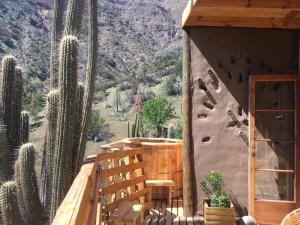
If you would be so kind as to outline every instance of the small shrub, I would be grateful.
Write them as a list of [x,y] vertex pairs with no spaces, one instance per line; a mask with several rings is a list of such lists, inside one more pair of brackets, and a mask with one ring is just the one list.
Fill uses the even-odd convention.
[[171,119],[176,117],[175,109],[171,101],[169,101],[166,97],[162,96],[157,96],[152,99],[149,100],[144,103],[141,112],[141,117],[143,122],[152,128],[156,129],[156,133],[157,137],[162,137],[163,133],[163,127],[166,122]]
[[230,199],[223,191],[223,175],[221,172],[217,171],[212,171],[207,175],[201,183],[201,187],[202,189],[207,195],[211,199],[210,204],[211,207],[228,208],[230,207]]
[[211,171],[204,179],[201,183],[202,190],[210,197],[213,193],[221,193],[223,186],[223,175],[221,172],[217,171]]
[[180,120],[178,120],[175,125],[174,134],[174,138],[177,139],[182,139],[182,129],[183,129],[182,125],[182,121]]

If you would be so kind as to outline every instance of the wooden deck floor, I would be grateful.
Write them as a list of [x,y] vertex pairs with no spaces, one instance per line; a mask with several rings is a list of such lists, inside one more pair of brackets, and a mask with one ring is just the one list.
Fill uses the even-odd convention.
[[176,199],[173,199],[171,207],[167,207],[167,203],[166,200],[155,200],[153,201],[153,205],[154,209],[151,210],[149,215],[145,218],[144,225],[198,225],[204,225],[203,221],[201,217],[189,217],[187,218],[183,216],[183,212],[182,197],[180,197]]

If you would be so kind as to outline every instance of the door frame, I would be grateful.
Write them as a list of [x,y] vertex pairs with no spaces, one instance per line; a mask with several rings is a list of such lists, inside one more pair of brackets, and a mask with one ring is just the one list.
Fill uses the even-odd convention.
[[[272,211],[279,210],[280,203],[287,203],[290,205],[286,209],[280,208],[282,213],[287,214],[294,209],[300,207],[300,171],[300,162],[300,147],[299,143],[300,139],[298,130],[300,130],[300,113],[298,101],[300,100],[300,91],[298,90],[299,84],[299,75],[281,74],[272,75],[266,74],[257,74],[253,75],[250,75],[249,82],[249,148],[249,190],[249,195],[248,193],[249,201],[249,214],[255,218],[263,215],[261,214],[265,212],[266,218],[262,221],[257,222],[268,224],[272,224],[271,220],[272,221],[278,221],[281,219],[278,214],[277,219],[274,213],[270,212],[266,212],[263,208],[255,211],[255,204],[263,203],[268,205]],[[294,201],[259,200],[255,200],[255,143],[254,133],[255,123],[255,81],[295,81],[295,110],[296,108],[295,117],[295,126],[296,130],[295,135],[296,142],[295,157],[295,172],[294,172],[296,181],[294,184]]]

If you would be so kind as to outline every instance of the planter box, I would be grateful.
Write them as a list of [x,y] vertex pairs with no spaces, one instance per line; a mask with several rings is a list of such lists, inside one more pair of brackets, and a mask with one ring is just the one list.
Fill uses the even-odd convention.
[[210,200],[206,199],[205,199],[203,203],[203,212],[205,225],[236,225],[236,212],[234,207],[231,203],[231,207],[230,208],[226,208],[210,207],[209,204]]

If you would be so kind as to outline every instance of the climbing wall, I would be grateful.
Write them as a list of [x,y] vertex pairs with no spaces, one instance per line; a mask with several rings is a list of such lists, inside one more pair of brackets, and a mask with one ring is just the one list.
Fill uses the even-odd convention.
[[200,187],[200,183],[208,172],[217,169],[223,173],[225,178],[225,188],[228,193],[232,193],[243,207],[248,207],[248,91],[249,75],[254,74],[284,74],[297,73],[298,53],[298,38],[296,31],[240,28],[219,28],[195,27],[191,30],[191,45],[192,87],[193,91],[192,102],[193,106],[192,113],[192,123],[194,147],[195,166],[198,206],[198,212],[202,213],[202,200],[205,196]]

